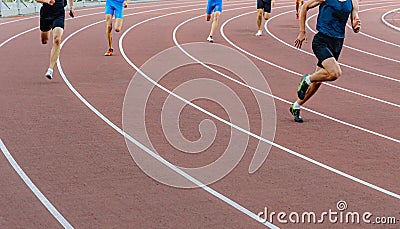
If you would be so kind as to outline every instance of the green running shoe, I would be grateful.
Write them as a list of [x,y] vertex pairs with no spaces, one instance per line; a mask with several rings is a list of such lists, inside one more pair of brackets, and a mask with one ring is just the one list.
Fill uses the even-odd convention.
[[293,116],[294,117],[294,121],[297,122],[302,123],[303,121],[302,117],[300,115],[300,109],[294,109],[294,105],[292,102],[292,105],[290,107],[290,112]]
[[297,94],[298,94],[298,98],[301,100],[303,100],[307,91],[307,89],[308,89],[310,85],[306,83],[306,77],[310,75],[311,74],[304,74],[302,77],[302,79],[298,87]]

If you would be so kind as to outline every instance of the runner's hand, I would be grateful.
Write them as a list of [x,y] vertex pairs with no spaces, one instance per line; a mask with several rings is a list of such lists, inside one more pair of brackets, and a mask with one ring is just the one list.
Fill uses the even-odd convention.
[[361,22],[359,18],[354,17],[353,19],[353,23],[352,27],[354,32],[357,33],[360,31],[361,26]]
[[71,8],[69,12],[70,17],[74,18],[75,16],[75,12],[74,8]]
[[128,5],[127,1],[124,1],[124,8],[127,8]]
[[51,6],[54,5],[55,1],[56,0],[49,0],[47,4]]
[[294,47],[295,45],[295,47],[300,49],[302,45],[303,41],[304,41],[308,40],[306,38],[306,33],[302,31],[301,31],[298,36],[296,40],[295,41]]
[[271,4],[274,8],[275,4],[275,0],[272,0]]

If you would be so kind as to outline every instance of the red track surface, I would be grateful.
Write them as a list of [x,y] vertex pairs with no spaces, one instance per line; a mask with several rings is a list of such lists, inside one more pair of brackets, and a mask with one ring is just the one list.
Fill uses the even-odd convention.
[[[49,82],[44,77],[51,45],[41,46],[38,32],[36,28],[1,45],[0,138],[17,162],[34,183],[61,214],[76,228],[255,228],[263,225],[202,189],[179,189],[161,184],[148,176],[135,164],[127,148],[123,137],[97,116],[72,93],[56,69],[55,78]],[[400,192],[399,145],[400,64],[343,47],[340,63],[392,78],[386,79],[343,66],[344,75],[334,85],[389,102],[377,101],[325,85],[306,107],[346,122],[392,138],[388,139],[345,125],[304,110],[302,114],[306,121],[302,124],[294,123],[288,111],[288,104],[275,99],[277,118],[276,136],[274,142],[307,157],[389,191],[398,196]],[[233,171],[210,187],[256,214],[266,207],[271,211],[321,212],[335,209],[338,200],[346,200],[349,211],[370,212],[375,216],[397,216],[397,225],[385,225],[381,228],[396,228],[400,223],[400,199],[349,179],[274,147],[261,168],[255,174],[248,174],[248,166],[259,140],[251,138],[244,157]],[[63,71],[71,83],[85,99],[117,126],[122,127],[122,109],[125,92],[135,71],[124,59],[118,47],[119,34],[114,34],[115,56],[110,58],[102,56],[106,46],[103,22],[76,33],[63,45],[60,58]],[[124,17],[124,30],[149,18],[190,9],[195,10],[151,20],[131,30],[123,40],[124,52],[135,65],[140,66],[157,53],[175,45],[172,39],[173,30],[183,21],[204,14],[205,1],[181,1],[180,8],[166,9],[178,6],[176,1],[132,3],[124,14],[160,9],[153,12]],[[56,228],[60,225],[28,188],[2,154],[0,158],[0,228]],[[236,45],[250,53],[275,64],[299,73],[312,72],[315,65],[315,58],[285,45],[264,32],[264,37],[255,37],[255,13],[237,17],[225,25],[224,34]],[[382,14],[400,6],[396,1],[365,1],[361,1],[361,10],[378,7],[361,13],[362,32],[398,45],[391,45],[348,30],[345,44],[364,51],[400,61],[400,33],[384,25],[380,20]],[[229,143],[230,127],[213,119],[218,129],[217,139],[209,149],[199,155],[182,155],[168,143],[161,130],[160,111],[167,94],[156,88],[146,109],[146,123],[155,148],[167,159],[175,164],[189,166],[203,165],[215,160]],[[192,68],[182,67],[159,82],[170,89],[190,79],[206,75],[227,85],[238,94],[249,109],[251,131],[260,135],[259,111],[254,108],[255,101],[249,89],[221,77],[200,66]],[[250,57],[264,75],[274,95],[293,102],[299,76]],[[284,42],[292,44],[297,35],[298,25],[293,12],[270,19],[268,30]],[[180,44],[206,40],[210,25],[201,17],[181,26],[176,35]],[[181,131],[189,140],[199,139],[198,123],[209,116],[187,106],[181,116]],[[96,14],[66,21],[65,38],[78,29],[104,19],[103,8],[77,10],[77,15]],[[15,35],[37,26],[38,17],[2,25],[12,19],[0,19],[0,44]],[[254,10],[254,1],[236,2],[226,1],[220,24],[231,18]],[[277,227],[366,228],[366,224],[281,224],[274,219]],[[221,107],[212,102],[200,100],[195,103],[226,119],[230,119]],[[294,1],[278,2],[272,16],[294,9]],[[218,31],[214,38],[217,43],[231,46]],[[312,31],[307,31],[309,42],[302,49],[311,53]],[[231,10],[245,5],[249,8]],[[313,27],[315,18],[308,23]]]

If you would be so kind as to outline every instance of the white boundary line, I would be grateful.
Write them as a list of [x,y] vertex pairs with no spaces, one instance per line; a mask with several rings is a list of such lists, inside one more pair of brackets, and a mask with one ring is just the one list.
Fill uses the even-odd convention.
[[400,28],[391,24],[392,23],[387,22],[385,18],[386,16],[387,15],[394,12],[399,11],[400,11],[400,8],[396,9],[389,11],[382,15],[381,19],[383,23],[389,27],[398,31],[400,31]]
[[[183,25],[189,22],[198,18],[202,17],[204,15],[200,15],[189,19],[183,22],[177,26],[173,32],[173,40],[176,46],[184,53],[189,57],[200,64],[204,67],[232,81],[250,89],[271,97],[287,104],[291,104],[291,102],[284,99],[268,93],[257,88],[244,83],[216,70],[213,68],[201,62],[190,54],[180,46],[179,42],[177,41],[176,34],[179,28]],[[352,124],[346,122],[321,113],[307,108],[303,106],[303,109],[310,112],[328,119],[354,128],[383,138],[400,144],[400,140],[367,129],[356,125]],[[223,31],[223,24],[221,33],[225,40],[227,40]],[[278,8],[284,8],[282,7],[275,7]]]
[[[184,177],[206,191],[221,200],[253,219],[262,224],[268,227],[273,228],[278,228],[278,227],[268,222],[260,222],[258,216],[234,201],[225,196],[202,183],[188,174],[178,168],[174,165],[169,162],[156,153],[152,151],[148,148],[126,133],[123,130],[113,123],[93,106],[77,91],[69,81],[66,76],[62,69],[60,60],[58,58],[57,63],[58,69],[64,81],[73,93],[91,110],[100,118],[111,127],[130,141],[162,163],[171,169]],[[204,8],[196,8],[198,9],[193,9],[176,12],[155,17],[142,21],[140,24],[144,23],[148,21],[167,16],[187,12],[198,10],[202,10]],[[70,35],[62,41],[61,47],[73,36],[81,31],[101,22],[97,22],[88,25],[76,31]],[[248,4],[250,3],[243,3],[240,5]],[[126,16],[130,16],[135,14],[125,15]],[[123,51],[121,48],[121,54]],[[122,42],[122,39],[119,40]]]
[[25,173],[22,169],[14,159],[11,154],[6,147],[1,139],[0,140],[0,148],[4,155],[6,157],[10,164],[20,177],[25,183],[28,187],[40,201],[53,216],[64,228],[69,228],[67,229],[73,228],[72,226],[61,214],[51,203],[41,192]]
[[146,79],[162,90],[178,99],[192,107],[220,121],[227,125],[251,136],[259,140],[276,147],[288,153],[303,159],[311,163],[321,167],[332,172],[347,178],[368,187],[393,197],[400,200],[400,195],[387,190],[377,186],[355,177],[336,169],[298,153],[285,147],[270,141],[249,131],[242,128],[225,120],[202,108],[194,104],[169,90],[153,80],[152,78],[148,76],[138,67],[127,57],[123,49],[122,42],[127,33],[134,28],[149,21],[168,16],[177,14],[183,12],[176,12],[155,17],[145,20],[132,26],[125,31],[120,38],[119,45],[120,51],[125,60],[138,72]]

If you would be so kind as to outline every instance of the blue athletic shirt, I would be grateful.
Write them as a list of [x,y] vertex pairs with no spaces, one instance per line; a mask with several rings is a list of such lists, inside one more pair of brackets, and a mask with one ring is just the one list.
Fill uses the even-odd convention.
[[345,27],[350,14],[353,8],[352,4],[352,0],[327,0],[319,6],[319,12],[318,16],[316,29],[321,33],[328,36],[336,38],[345,38]]
[[122,3],[126,0],[107,0],[105,1],[110,1],[115,2]]

